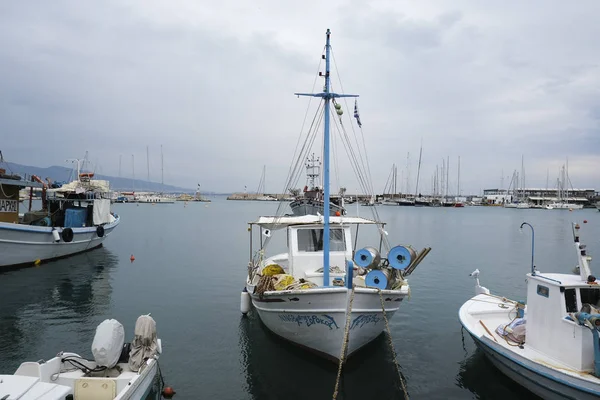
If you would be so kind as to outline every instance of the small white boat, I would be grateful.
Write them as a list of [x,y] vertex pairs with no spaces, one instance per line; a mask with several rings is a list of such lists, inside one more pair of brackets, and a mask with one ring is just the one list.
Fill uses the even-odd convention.
[[143,195],[140,195],[136,197],[134,201],[138,203],[149,203],[156,204],[154,203],[163,204],[173,204],[175,203],[175,199],[171,197],[167,197],[162,195],[154,194],[147,194]]
[[[78,167],[78,179],[72,182],[53,189],[38,177],[32,176],[35,181],[26,181],[19,178],[8,179],[0,177],[0,267],[23,265],[29,265],[91,250],[100,247],[105,239],[110,235],[120,222],[120,217],[110,211],[111,202],[109,185],[107,181],[91,179],[94,173],[80,173]],[[29,188],[32,196],[34,188],[42,188],[42,209],[38,211],[31,211],[31,195],[29,199],[29,210],[22,214],[18,213],[20,206],[18,199],[19,190],[24,187]]]
[[583,205],[581,204],[570,203],[562,202],[553,202],[546,205],[545,208],[549,210],[576,210],[583,209]]
[[161,350],[161,340],[156,337],[156,322],[148,315],[141,315],[136,322],[133,343],[124,343],[124,327],[114,319],[104,321],[98,326],[92,345],[93,360],[87,360],[75,353],[60,352],[57,356],[47,361],[23,362],[13,375],[0,375],[0,399],[7,400],[25,399],[48,400],[81,399],[108,400],[143,400],[156,385],[156,379],[159,372],[158,361]]
[[479,285],[478,269],[472,275],[476,280],[476,296],[466,302],[459,311],[460,322],[489,360],[503,373],[535,394],[545,399],[597,399],[600,395],[600,313],[599,309],[600,288],[589,267],[590,256],[586,255],[586,246],[580,242],[580,225],[573,224],[574,245],[578,260],[577,274],[543,273],[535,268],[533,260],[533,227],[527,223],[522,223],[532,228],[532,258],[531,273],[527,273],[527,304],[490,294],[489,290]]
[[[322,98],[316,120],[324,119],[322,211],[309,215],[282,215],[288,204],[279,208],[278,215],[261,217],[250,223],[250,258],[245,288],[241,295],[241,312],[249,313],[252,305],[268,329],[279,336],[329,359],[341,361],[380,335],[409,292],[408,277],[432,248],[426,248],[418,253],[409,246],[397,246],[390,248],[383,222],[378,221],[376,208],[372,207],[373,219],[347,216],[341,214],[331,215],[329,164],[330,166],[330,114],[334,109],[341,122],[343,112],[337,98],[358,96],[330,92],[330,31],[326,30],[325,67],[323,92],[314,94],[296,94]],[[375,228],[380,248],[355,249],[359,227],[361,232],[369,226]],[[287,252],[267,256],[270,238],[278,232],[287,240]],[[286,192],[293,186],[299,177],[290,174],[286,187]],[[253,240],[255,228],[258,228],[259,248],[255,251]],[[304,159],[306,154],[300,153],[295,164]],[[357,106],[355,102],[355,116],[360,127]],[[363,176],[368,176],[363,163]],[[306,136],[311,137],[316,132],[309,132]],[[357,234],[353,238],[352,227]],[[384,250],[387,257],[380,256]]]

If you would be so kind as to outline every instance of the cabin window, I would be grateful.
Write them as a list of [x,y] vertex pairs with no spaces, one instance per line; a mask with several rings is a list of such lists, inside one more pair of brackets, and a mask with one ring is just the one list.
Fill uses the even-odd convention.
[[[323,229],[298,229],[298,250],[302,252],[314,252],[323,250]],[[330,251],[346,251],[344,229],[330,229]]]
[[600,289],[592,288],[581,288],[580,290],[581,300],[581,304],[590,304],[596,308],[600,308]]
[[566,312],[569,313],[578,312],[577,307],[576,290],[574,289],[566,289],[564,292],[566,308]]
[[537,294],[542,296],[545,297],[549,297],[549,288],[545,286],[539,285],[537,287]]

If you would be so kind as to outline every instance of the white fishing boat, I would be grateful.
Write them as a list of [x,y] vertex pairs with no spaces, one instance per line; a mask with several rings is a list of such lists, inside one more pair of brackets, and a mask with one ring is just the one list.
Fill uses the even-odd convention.
[[[109,185],[107,181],[93,179],[94,173],[80,173],[80,160],[78,160],[77,180],[55,189],[49,189],[48,184],[36,176],[32,176],[32,181],[23,180],[14,176],[10,179],[6,179],[6,175],[0,175],[0,267],[33,264],[91,250],[101,246],[103,242],[112,232],[120,222],[120,217],[110,211],[111,202]],[[32,195],[32,188],[42,188],[42,210],[31,211],[32,199],[30,195],[28,211],[20,215],[19,192],[20,188],[29,188]]]
[[597,399],[600,395],[600,343],[599,339],[600,321],[600,288],[588,265],[592,258],[586,254],[586,246],[580,242],[580,225],[573,224],[574,245],[578,261],[578,265],[573,274],[555,273],[545,273],[538,271],[534,265],[534,232],[531,224],[523,223],[532,229],[532,253],[531,272],[527,274],[527,304],[491,294],[489,290],[479,285],[478,270],[471,274],[476,280],[476,296],[466,302],[459,311],[460,322],[489,360],[503,373],[535,394],[545,399]]
[[[274,216],[261,217],[249,224],[250,238],[250,259],[246,284],[241,296],[241,311],[246,314],[253,307],[267,328],[280,337],[333,360],[342,360],[381,334],[389,320],[409,293],[408,277],[431,249],[427,247],[418,253],[409,246],[396,246],[390,249],[383,222],[379,221],[376,208],[372,206],[373,219],[330,214],[330,131],[331,102],[341,122],[342,110],[336,99],[357,96],[330,92],[330,31],[326,30],[325,67],[323,92],[314,94],[296,94],[300,96],[311,96],[323,99],[316,113],[323,113],[323,180],[323,215],[284,216],[287,204]],[[359,227],[373,227],[380,247],[355,248]],[[267,255],[267,246],[278,232],[287,240],[287,251],[273,255]],[[290,173],[285,192],[300,178]],[[253,235],[257,231],[260,241],[258,251],[253,246]],[[318,124],[308,132],[307,137],[314,137]],[[306,155],[301,152],[296,160],[304,160]],[[355,115],[360,126],[356,104]],[[387,257],[380,256],[383,251]]]
[[[324,213],[324,193],[319,181],[320,177],[321,164],[319,159],[313,153],[311,157],[307,159],[306,165],[307,177],[307,182],[301,194],[299,193],[292,201],[290,205],[293,215],[299,216],[306,215],[315,215]],[[342,193],[338,196],[330,196],[329,208],[330,210],[330,215],[345,215],[346,211],[344,207],[344,199]]]
[[158,359],[162,351],[161,340],[157,338],[155,321],[148,315],[143,315],[138,318],[135,327],[134,340],[130,343],[125,343],[123,326],[114,319],[106,320],[98,326],[91,348],[95,360],[88,360],[75,353],[61,352],[47,361],[23,362],[13,375],[0,375],[0,399],[10,400],[23,399],[52,400],[76,399],[123,400],[127,399],[138,400],[145,399],[148,394],[156,385],[159,372]]

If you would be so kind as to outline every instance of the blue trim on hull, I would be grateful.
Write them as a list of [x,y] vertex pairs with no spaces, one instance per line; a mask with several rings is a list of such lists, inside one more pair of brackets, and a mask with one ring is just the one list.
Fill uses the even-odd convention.
[[[20,224],[4,223],[0,223],[0,230],[12,230],[30,233],[35,233],[46,234],[51,233],[54,228],[59,229],[59,232],[66,227],[51,227],[30,225]],[[71,228],[75,234],[82,233],[91,233],[96,232],[97,225],[93,225],[95,226],[89,227]],[[120,217],[116,215],[116,219],[111,223],[99,225],[104,227],[106,229],[111,229],[115,226],[120,222]]]

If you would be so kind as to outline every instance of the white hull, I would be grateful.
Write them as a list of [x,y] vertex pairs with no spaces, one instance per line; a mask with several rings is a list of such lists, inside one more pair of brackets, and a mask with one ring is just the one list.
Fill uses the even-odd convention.
[[[158,371],[158,366],[156,358],[150,358],[143,369],[139,373],[131,371],[127,363],[118,364],[122,371],[117,377],[86,377],[81,370],[72,368],[72,363],[61,363],[61,357],[58,356],[40,364],[32,362],[22,364],[14,375],[0,375],[0,398],[6,395],[11,395],[10,399],[23,398],[43,400],[62,400],[79,391],[81,398],[108,398],[106,397],[94,397],[105,395],[114,390],[115,396],[110,398],[116,400],[144,400],[153,387]],[[62,357],[73,356],[78,356],[73,353],[64,353]],[[90,362],[83,361],[86,365]]]
[[502,372],[516,382],[544,399],[597,399],[600,395],[600,380],[589,373],[575,371],[532,348],[525,342],[524,346],[509,345],[506,340],[496,333],[497,326],[501,324],[508,324],[514,316],[509,317],[511,304],[504,302],[498,297],[480,295],[464,303],[459,312],[460,322],[472,337],[475,343],[484,353],[489,360]]
[[[62,234],[60,242],[54,242],[52,227],[45,227],[7,223],[0,222],[0,267],[27,264],[31,264],[37,260],[44,261],[63,257],[93,249],[100,246],[105,239],[109,236],[120,221],[120,217],[117,216],[116,220],[112,223],[104,225],[104,236],[99,238],[96,226],[91,227],[73,228],[73,240],[67,243],[62,240]],[[63,228],[57,227],[57,232],[62,233]]]
[[136,198],[135,202],[140,203],[151,203],[156,204],[154,203],[167,204],[173,204],[175,203],[175,199],[162,197],[141,197],[137,199]]
[[[283,338],[333,360],[338,360],[343,342],[346,319],[346,311],[351,291],[341,286],[341,288],[324,288],[267,292],[261,300],[258,295],[252,295],[252,302],[262,321],[272,332]],[[373,340],[383,332],[385,326],[379,293],[376,289],[356,287],[351,315],[347,355],[349,356],[357,350]],[[389,321],[398,309],[401,302],[408,294],[408,287],[404,286],[401,290],[383,290],[382,294],[386,308],[386,315]],[[254,290],[249,286],[249,293]]]
[[545,209],[554,210],[552,209],[568,210],[583,209],[583,205],[579,204],[559,203],[553,203],[546,205]]
[[503,373],[514,381],[540,397],[548,400],[561,399],[576,399],[580,400],[591,399],[598,399],[600,393],[599,389],[587,391],[583,388],[574,387],[577,383],[564,379],[564,375],[551,369],[525,359],[515,359],[506,355],[494,348],[493,344],[471,335],[477,345],[484,353],[490,362]]

